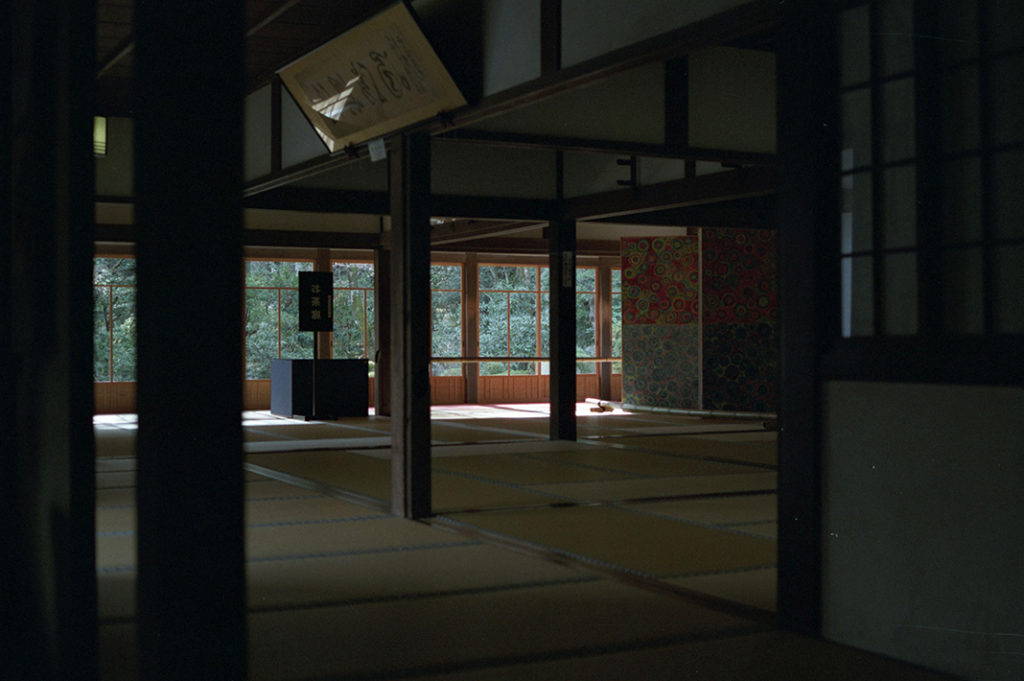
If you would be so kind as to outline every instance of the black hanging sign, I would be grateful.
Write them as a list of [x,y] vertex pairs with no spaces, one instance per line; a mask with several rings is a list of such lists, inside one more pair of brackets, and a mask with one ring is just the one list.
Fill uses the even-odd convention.
[[333,285],[331,272],[299,272],[299,331],[333,331]]

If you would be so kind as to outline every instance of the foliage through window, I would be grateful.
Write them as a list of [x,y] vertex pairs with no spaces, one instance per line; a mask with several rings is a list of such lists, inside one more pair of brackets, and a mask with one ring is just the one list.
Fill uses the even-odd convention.
[[374,375],[377,344],[374,299],[375,270],[372,262],[332,261],[334,296],[334,329],[332,339],[332,358],[343,359],[369,358],[370,376]]
[[[598,299],[597,286],[597,269],[592,267],[577,267],[576,272],[576,358],[596,358],[597,346],[597,303]],[[596,364],[592,362],[576,362],[576,374],[596,374]]]
[[246,259],[245,264],[245,362],[247,379],[270,379],[271,360],[278,358],[301,359],[311,359],[313,355],[313,334],[309,332],[300,332],[298,328],[298,273],[302,271],[313,271],[313,262],[309,260],[266,260]]
[[93,262],[94,313],[93,334],[94,358],[94,382],[130,382],[136,380],[136,324],[135,303],[136,293],[135,260],[129,257],[97,257]]
[[[430,269],[432,310],[432,356],[436,358],[445,357],[459,357],[463,355],[462,315],[463,306],[462,275],[462,266],[457,264],[433,264]],[[462,364],[455,362],[432,362],[431,373],[436,376],[458,376],[462,374]]]

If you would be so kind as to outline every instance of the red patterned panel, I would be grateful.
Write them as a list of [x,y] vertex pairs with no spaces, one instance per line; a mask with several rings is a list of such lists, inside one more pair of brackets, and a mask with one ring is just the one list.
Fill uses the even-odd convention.
[[767,230],[723,229],[707,229],[702,232],[704,323],[744,323],[775,322],[777,314],[776,259],[775,233]]
[[623,324],[696,324],[699,311],[698,279],[698,247],[696,237],[640,237],[621,239]]

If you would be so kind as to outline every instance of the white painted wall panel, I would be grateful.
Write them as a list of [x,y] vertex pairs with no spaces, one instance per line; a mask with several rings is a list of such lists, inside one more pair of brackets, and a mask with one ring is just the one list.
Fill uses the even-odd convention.
[[303,187],[338,189],[361,191],[377,191],[386,192],[388,188],[388,162],[386,158],[376,162],[364,157],[358,160],[333,170],[296,182],[294,186]]
[[483,8],[483,95],[490,95],[539,77],[541,73],[540,52],[540,0],[484,0]]
[[628,157],[602,153],[567,152],[564,156],[564,193],[566,198],[624,189],[618,184],[618,180],[628,180],[630,176],[629,166],[619,166],[616,160]]
[[319,156],[323,156],[327,154],[326,146],[316,133],[307,119],[286,89],[282,88],[281,92],[282,138],[282,166],[286,168]]
[[271,172],[271,86],[266,86],[246,96],[244,107],[244,177],[246,181],[267,175]]
[[717,47],[698,51],[689,57],[689,141],[692,146],[741,151],[774,153],[776,145],[776,95],[774,54],[762,51]]
[[107,156],[95,158],[96,192],[97,196],[123,197],[125,198],[134,196],[134,131],[133,120],[129,118],[107,117]]
[[1024,679],[1024,509],[1024,388],[830,382],[825,387],[823,541],[823,633],[829,639],[974,679]]
[[556,195],[556,156],[552,150],[515,149],[435,140],[431,147],[431,189],[434,194],[449,194],[471,196],[503,196],[517,198],[553,199]]
[[744,4],[745,0],[563,0],[562,60],[565,67],[597,57],[612,51],[709,17],[731,8]]
[[660,62],[619,74],[593,85],[555,96],[528,107],[511,111],[507,114],[486,120],[474,127],[496,131],[540,135],[549,135],[660,144],[664,139],[665,110],[664,99],[664,66]]

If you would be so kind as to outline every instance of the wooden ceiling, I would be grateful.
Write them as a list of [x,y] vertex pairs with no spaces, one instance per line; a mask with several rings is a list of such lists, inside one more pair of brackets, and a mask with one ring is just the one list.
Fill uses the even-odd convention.
[[[335,0],[246,0],[246,82],[249,92],[269,81],[276,70],[365,19],[390,4],[394,0],[361,0],[354,2]],[[97,113],[109,115],[129,115],[131,110],[132,53],[134,48],[133,24],[133,0],[97,0]]]

